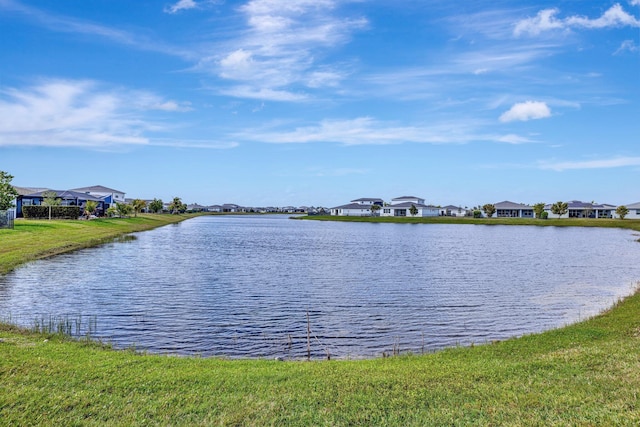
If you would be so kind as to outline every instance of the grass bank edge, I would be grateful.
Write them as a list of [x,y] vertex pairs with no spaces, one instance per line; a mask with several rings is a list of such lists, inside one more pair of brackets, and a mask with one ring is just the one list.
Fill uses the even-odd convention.
[[457,224],[480,225],[527,225],[531,226],[580,227],[619,228],[640,231],[640,219],[596,219],[574,218],[548,219],[510,218],[483,218],[461,217],[389,217],[353,216],[311,215],[309,216],[303,216],[291,217],[292,219],[301,220],[331,221],[340,222],[385,223],[416,224]]
[[16,220],[14,229],[6,229],[0,230],[0,275],[6,274],[22,264],[32,261],[103,244],[121,236],[180,222],[200,215],[197,214],[169,215],[149,214],[141,214],[137,217],[123,218],[104,218],[87,221],[81,220]]

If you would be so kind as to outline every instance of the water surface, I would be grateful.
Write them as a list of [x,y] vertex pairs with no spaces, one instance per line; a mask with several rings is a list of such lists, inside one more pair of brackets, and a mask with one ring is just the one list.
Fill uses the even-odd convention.
[[130,347],[157,353],[214,356],[304,358],[307,353],[307,313],[309,317],[312,356],[340,358],[378,357],[395,351],[418,353],[453,346],[508,338],[562,326],[598,313],[632,291],[640,275],[640,245],[631,231],[615,229],[426,224],[388,224],[294,221],[281,216],[212,216],[201,217],[135,235],[135,241],[116,242],[28,264],[0,279],[0,316],[28,326],[38,318],[65,316],[97,319],[97,331],[92,335],[119,348]]

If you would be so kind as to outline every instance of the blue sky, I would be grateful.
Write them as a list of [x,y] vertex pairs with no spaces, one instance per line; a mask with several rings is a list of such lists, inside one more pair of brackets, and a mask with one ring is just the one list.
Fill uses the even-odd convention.
[[421,196],[431,204],[471,206],[505,200],[526,203],[580,200],[626,205],[640,200],[640,0],[602,1],[570,0],[560,1],[277,0],[226,1],[222,0],[134,0],[48,1],[0,0],[0,168],[14,175],[14,185],[64,189],[98,184],[126,191],[128,197],[172,199],[176,195],[191,204],[237,203],[243,205],[338,205],[360,197]]

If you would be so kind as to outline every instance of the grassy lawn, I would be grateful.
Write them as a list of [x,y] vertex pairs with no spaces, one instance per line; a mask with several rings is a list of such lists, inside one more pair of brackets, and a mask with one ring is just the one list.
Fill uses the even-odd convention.
[[516,225],[549,226],[565,227],[565,226],[588,227],[623,228],[631,229],[640,231],[640,220],[636,219],[631,220],[609,219],[583,219],[579,218],[549,219],[545,220],[521,218],[483,218],[461,217],[381,217],[333,216],[327,215],[325,216],[306,216],[296,217],[292,219],[326,221],[357,222],[383,223],[426,224],[464,224],[487,225]]
[[[226,360],[144,355],[110,349],[94,343],[72,341],[59,336],[28,333],[7,325],[0,325],[0,425],[349,425],[560,425],[639,425],[640,417],[640,294],[635,294],[602,315],[565,328],[481,346],[448,349],[433,354],[358,361],[284,362],[265,360]],[[61,252],[75,245],[85,246],[102,238],[159,225],[159,219],[145,217],[136,219],[81,222],[20,222],[14,231],[0,231],[0,271],[8,271],[19,262]],[[95,236],[97,230],[104,230],[104,236]],[[626,227],[632,221],[617,221]]]

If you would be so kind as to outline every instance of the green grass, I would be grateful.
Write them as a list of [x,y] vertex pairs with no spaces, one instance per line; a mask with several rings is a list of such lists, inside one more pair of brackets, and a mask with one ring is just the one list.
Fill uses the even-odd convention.
[[[640,293],[628,298],[606,313],[583,322],[553,331],[470,348],[454,348],[423,356],[407,356],[359,361],[285,362],[266,360],[229,360],[142,355],[129,351],[115,351],[99,344],[24,331],[9,325],[0,325],[0,425],[346,425],[513,425],[566,426],[625,425],[634,426],[640,424]],[[76,240],[75,236],[84,234],[86,227],[124,230],[138,225],[135,221],[115,222],[101,224],[77,223],[77,229],[59,224],[42,225],[42,233],[57,234],[58,240]],[[24,223],[13,232],[0,234],[0,242],[10,242],[29,226],[32,238],[38,239],[37,224]],[[0,256],[0,264],[6,272],[14,264],[6,250]],[[13,244],[14,251],[22,251],[22,246]]]
[[623,228],[640,231],[640,220],[636,219],[631,220],[609,219],[585,219],[579,218],[549,219],[545,220],[521,218],[483,218],[461,217],[378,217],[338,216],[307,216],[295,217],[292,219],[326,221],[357,222],[380,223],[428,224],[463,224],[486,225],[522,225],[567,227],[565,226],[588,227]]

